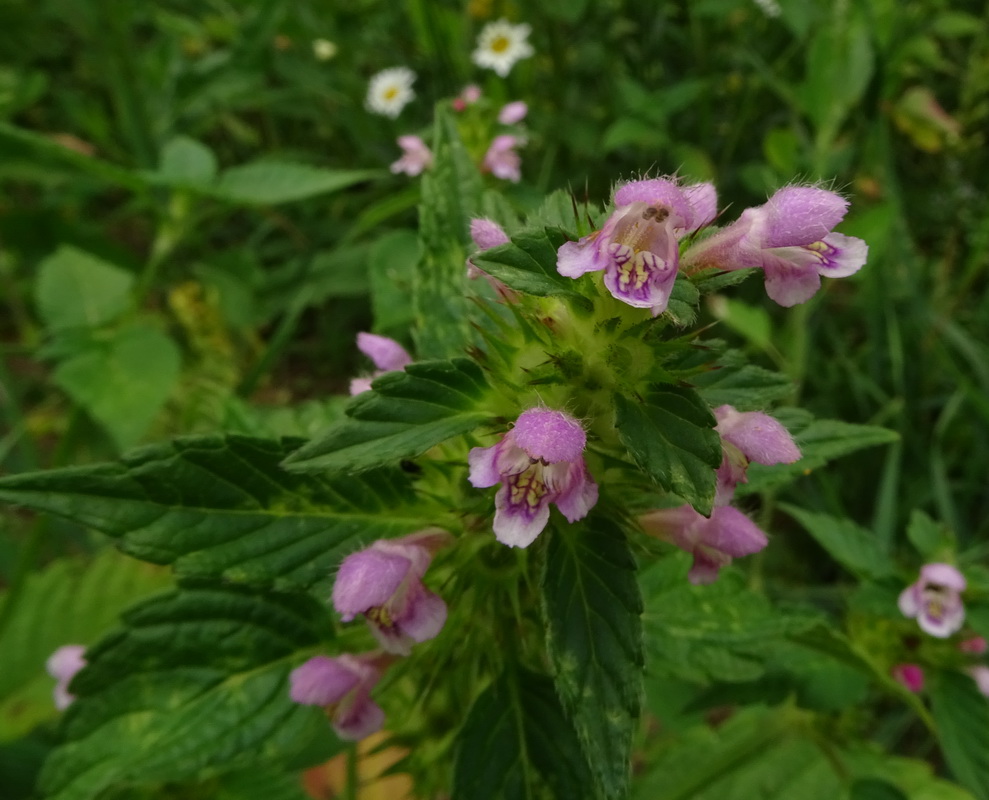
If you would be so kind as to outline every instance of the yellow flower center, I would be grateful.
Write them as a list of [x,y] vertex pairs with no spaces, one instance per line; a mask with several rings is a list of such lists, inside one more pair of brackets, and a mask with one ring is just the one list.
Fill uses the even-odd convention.
[[501,35],[493,39],[490,46],[491,50],[496,53],[502,53],[508,50],[511,44],[510,40],[507,36]]
[[398,87],[391,86],[384,91],[383,96],[385,100],[393,100],[399,93]]

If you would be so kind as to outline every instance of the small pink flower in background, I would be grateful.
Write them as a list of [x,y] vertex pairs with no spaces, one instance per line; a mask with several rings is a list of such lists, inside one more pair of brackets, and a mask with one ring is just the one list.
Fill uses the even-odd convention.
[[393,174],[404,173],[410,176],[417,176],[433,164],[433,155],[425,143],[420,137],[412,135],[399,136],[397,142],[403,151],[402,157],[390,165],[390,169]]
[[526,116],[528,112],[528,105],[523,101],[515,101],[507,104],[500,109],[498,116],[498,122],[504,125],[512,125],[522,121]]
[[515,136],[508,134],[502,134],[494,138],[483,159],[483,169],[500,179],[518,183],[521,178],[520,166],[522,161],[515,149],[523,144],[522,140]]
[[[479,252],[510,242],[510,239],[502,227],[492,220],[485,218],[473,218],[470,224],[470,233],[475,246]],[[474,280],[483,276],[502,301],[511,303],[518,301],[518,293],[476,266],[469,257],[466,262],[468,279]]]
[[693,564],[688,574],[689,581],[696,585],[710,584],[717,579],[720,568],[729,565],[733,559],[759,552],[767,546],[768,540],[765,533],[741,511],[729,506],[716,506],[708,519],[688,505],[673,508],[656,510],[640,516],[639,521],[647,533],[668,542],[693,555]]
[[747,268],[763,269],[767,294],[778,304],[788,307],[805,302],[819,290],[822,276],[833,278],[845,277],[855,273],[865,264],[869,247],[860,239],[831,232],[844,217],[849,203],[837,193],[814,187],[790,186],[779,190],[762,206],[746,209],[737,221],[691,247],[684,253],[683,264],[694,268],[713,267],[727,270]]
[[50,676],[56,679],[57,683],[53,691],[54,704],[58,710],[65,710],[75,699],[68,691],[68,686],[73,678],[87,663],[84,656],[86,647],[79,645],[64,645],[56,650],[48,659],[46,663],[46,669]]
[[989,667],[982,665],[967,667],[966,672],[976,683],[980,692],[985,696],[989,698]]
[[550,503],[554,503],[571,523],[584,518],[597,501],[598,487],[588,474],[583,452],[586,445],[586,434],[578,421],[562,411],[536,407],[522,413],[511,430],[496,444],[487,448],[475,447],[469,453],[469,480],[474,487],[481,488],[502,484],[495,498],[496,510],[493,527],[496,538],[503,543],[515,547],[528,547],[548,523]]
[[679,239],[709,223],[716,214],[716,193],[712,184],[706,183],[682,187],[671,177],[627,182],[616,189],[614,198],[616,209],[601,229],[575,242],[565,243],[558,252],[557,270],[566,277],[576,278],[588,272],[604,270],[604,285],[614,297],[634,307],[650,309],[654,317],[666,310],[677,273],[679,261]]
[[468,84],[462,91],[460,97],[469,105],[477,102],[482,97],[482,91],[480,87],[475,84]]
[[921,629],[932,636],[945,639],[960,629],[964,621],[965,611],[960,595],[967,585],[966,579],[954,566],[942,563],[928,563],[921,568],[919,579],[900,594],[898,601],[900,611],[908,618],[916,618]]
[[980,636],[976,636],[960,641],[957,648],[964,653],[976,655],[984,654],[989,648],[989,644],[986,639]]
[[382,336],[361,331],[357,336],[357,348],[374,363],[378,370],[369,378],[357,378],[352,380],[350,384],[350,392],[351,396],[370,390],[373,379],[386,372],[402,370],[412,362],[412,358],[404,348],[396,341]]
[[746,472],[749,462],[754,462],[766,465],[797,462],[801,457],[801,453],[788,430],[778,421],[769,415],[759,412],[739,412],[729,405],[723,405],[713,410],[717,421],[716,430],[722,438],[724,454],[722,463],[718,470],[716,504],[725,506],[730,500],[737,484],[747,482]]
[[435,637],[443,627],[447,616],[447,608],[443,600],[423,585],[422,578],[436,549],[449,542],[450,538],[446,532],[436,529],[390,540],[378,540],[367,549],[351,554],[343,560],[334,584],[332,596],[334,607],[346,623],[363,613],[372,632],[386,651],[408,656],[414,643],[426,641]]
[[345,654],[335,657],[315,656],[293,670],[290,676],[290,697],[295,703],[325,707],[334,729],[342,739],[356,741],[380,730],[384,722],[384,712],[370,697],[370,691],[380,678],[379,658],[371,653],[355,656]]
[[922,668],[918,665],[914,664],[905,663],[894,666],[891,671],[892,677],[899,683],[911,692],[918,693],[923,690],[925,676]]

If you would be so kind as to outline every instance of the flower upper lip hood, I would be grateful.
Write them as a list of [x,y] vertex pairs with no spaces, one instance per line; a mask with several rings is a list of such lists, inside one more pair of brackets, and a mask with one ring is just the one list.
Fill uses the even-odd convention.
[[556,463],[566,461],[575,461],[581,457],[586,444],[586,434],[578,422],[573,418],[548,408],[532,408],[520,415],[513,429],[515,443],[531,458],[548,463]]
[[709,223],[716,215],[716,193],[713,185],[706,183],[682,187],[672,178],[657,178],[629,182],[617,186],[614,197],[616,209],[602,229],[574,242],[567,242],[558,250],[557,271],[567,277],[576,278],[588,272],[604,270],[604,285],[614,297],[634,307],[647,308],[656,316],[666,309],[679,266],[679,239]]

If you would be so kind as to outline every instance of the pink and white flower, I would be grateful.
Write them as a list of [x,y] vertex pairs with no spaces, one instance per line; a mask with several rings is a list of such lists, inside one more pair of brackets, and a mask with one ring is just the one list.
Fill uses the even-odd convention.
[[397,142],[403,151],[402,157],[390,165],[390,171],[395,174],[402,173],[415,177],[433,164],[433,155],[421,137],[413,135],[398,136]]
[[958,648],[961,652],[974,655],[983,655],[989,648],[989,644],[984,637],[979,636],[975,636],[963,640],[958,643]]
[[906,663],[894,665],[891,671],[891,676],[900,684],[913,693],[919,693],[924,688],[925,677],[923,669],[918,664]]
[[332,592],[333,605],[344,621],[349,622],[359,614],[364,615],[372,632],[386,651],[408,656],[413,644],[434,638],[441,631],[447,616],[447,608],[443,600],[424,586],[422,579],[435,551],[449,541],[449,534],[437,529],[390,540],[378,540],[366,549],[349,555],[342,561]]
[[729,565],[734,558],[745,556],[761,551],[769,544],[766,534],[742,512],[732,506],[717,506],[708,519],[687,504],[674,508],[655,510],[641,516],[639,522],[647,533],[668,542],[693,555],[693,564],[688,574],[689,581],[696,585],[710,584],[717,579],[720,568]]
[[381,729],[385,718],[384,712],[370,697],[370,691],[380,678],[379,657],[374,654],[351,655],[345,654],[335,657],[315,656],[293,670],[290,676],[290,697],[295,703],[324,707],[336,732],[342,739],[356,741]]
[[954,566],[943,563],[928,563],[921,568],[919,579],[900,594],[898,604],[900,610],[907,618],[916,618],[922,631],[939,638],[947,638],[961,628],[965,617],[965,610],[960,594],[967,586],[966,578]]
[[683,255],[683,265],[694,268],[715,267],[726,270],[760,267],[764,272],[766,291],[770,298],[782,306],[791,306],[805,302],[819,290],[822,276],[833,278],[846,277],[858,271],[866,262],[868,246],[860,239],[831,231],[845,217],[849,202],[832,191],[807,186],[790,186],[779,190],[763,205],[745,210],[737,221],[689,248]]
[[469,480],[474,487],[481,488],[502,484],[495,497],[496,510],[493,527],[496,539],[512,547],[526,547],[534,541],[549,520],[549,505],[553,502],[571,523],[586,516],[598,500],[598,487],[589,476],[583,454],[587,436],[578,420],[561,411],[536,407],[522,413],[511,430],[496,444],[486,448],[476,447],[469,452]]
[[576,278],[588,272],[604,270],[604,285],[614,297],[634,307],[650,309],[655,317],[667,308],[679,264],[679,239],[709,223],[716,215],[716,191],[711,183],[703,183],[682,187],[671,177],[628,182],[619,186],[614,195],[616,210],[601,229],[575,242],[565,243],[558,252],[557,270],[566,277]]
[[497,119],[500,124],[507,125],[513,125],[519,123],[527,116],[528,110],[527,104],[523,101],[514,101],[507,104],[500,109]]
[[53,699],[57,710],[65,710],[76,698],[68,692],[68,687],[75,675],[86,666],[85,647],[81,645],[64,645],[56,650],[48,659],[46,663],[46,669],[50,676],[56,679],[57,683],[53,690]]
[[749,463],[754,462],[766,465],[797,462],[801,457],[801,453],[788,430],[775,418],[760,412],[739,412],[729,405],[723,405],[713,410],[717,421],[716,430],[721,437],[724,456],[717,474],[717,492],[715,501],[717,505],[726,505],[730,500],[737,484],[747,482],[746,474]]
[[518,183],[521,178],[521,159],[515,149],[525,143],[519,138],[510,134],[502,134],[494,138],[483,159],[482,168],[500,179]]
[[373,379],[387,372],[402,370],[412,362],[412,358],[404,348],[395,340],[382,336],[361,331],[357,336],[357,348],[372,361],[378,370],[369,378],[356,378],[351,381],[349,391],[352,396],[370,390]]

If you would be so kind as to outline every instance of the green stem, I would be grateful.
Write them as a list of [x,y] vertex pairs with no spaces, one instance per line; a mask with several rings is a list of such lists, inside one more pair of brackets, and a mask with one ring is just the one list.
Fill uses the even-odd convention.
[[359,777],[358,770],[359,758],[358,747],[355,742],[347,749],[346,768],[346,784],[344,792],[344,800],[358,800],[359,796]]

